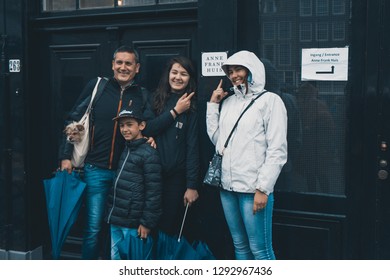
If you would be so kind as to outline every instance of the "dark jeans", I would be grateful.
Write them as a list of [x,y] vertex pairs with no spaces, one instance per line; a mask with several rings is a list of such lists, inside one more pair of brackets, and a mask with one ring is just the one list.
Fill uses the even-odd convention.
[[113,183],[115,172],[111,170],[99,168],[90,164],[86,164],[84,168],[84,180],[87,185],[85,192],[86,222],[84,230],[82,254],[82,259],[86,259],[91,260],[99,258],[99,250],[100,248],[99,237],[102,227],[108,194]]

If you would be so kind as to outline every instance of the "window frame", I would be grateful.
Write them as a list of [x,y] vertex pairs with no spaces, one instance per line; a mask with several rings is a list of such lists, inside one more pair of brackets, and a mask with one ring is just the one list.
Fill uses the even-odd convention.
[[[332,14],[335,15],[345,15],[346,9],[346,5],[345,0],[332,0]],[[335,10],[335,6],[336,8],[337,6],[341,7],[342,5],[342,11],[338,12]]]
[[[161,3],[162,0],[153,0],[154,3],[135,5],[123,5],[117,4],[123,1],[121,0],[109,0],[114,3],[111,4],[113,5],[89,7],[81,4],[83,0],[73,0],[74,4],[69,8],[57,9],[50,8],[50,6],[53,6],[53,3],[59,3],[64,1],[62,0],[41,0],[40,3],[40,14],[57,13],[86,12],[107,9],[105,10],[132,8],[146,8],[155,6],[156,7],[161,7],[171,5],[184,5],[193,4],[198,2],[198,0],[174,0],[181,2],[167,3]],[[90,1],[93,3],[93,1],[89,0]],[[85,0],[83,1],[89,1]]]
[[[329,41],[329,23],[327,22],[317,22],[316,25],[316,29],[315,36],[317,37],[315,37],[317,42],[324,42]],[[319,35],[319,29],[320,25],[326,26],[326,38],[322,39],[320,39],[318,35]]]
[[[329,14],[329,0],[316,0],[316,16],[328,16]],[[320,5],[319,3],[321,3],[321,7]],[[323,8],[326,7],[326,9]]]
[[[313,5],[312,0],[300,0],[299,5],[299,13],[301,17],[312,16],[313,14]],[[310,7],[302,7],[304,6],[303,4],[304,2],[308,2],[306,3],[309,4]],[[310,9],[310,12],[308,13],[304,13],[304,9]]]
[[[278,36],[279,40],[290,40],[292,37],[292,23],[289,21],[279,21],[278,24]],[[282,37],[281,34],[281,24],[286,24],[286,29],[287,35],[286,37]]]

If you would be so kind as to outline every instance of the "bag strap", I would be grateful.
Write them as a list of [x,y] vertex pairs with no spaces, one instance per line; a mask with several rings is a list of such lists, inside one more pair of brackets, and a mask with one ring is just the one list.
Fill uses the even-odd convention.
[[[252,106],[255,101],[265,93],[268,91],[266,90],[262,92],[257,96],[257,97],[251,100],[251,101],[241,114],[233,127],[224,145],[224,149],[226,148],[231,137],[239,122],[242,117],[247,110]],[[222,153],[223,155],[223,152]]]
[[91,99],[89,104],[87,108],[87,112],[90,113],[91,111],[92,105],[96,95],[99,84],[102,78],[100,77],[98,77],[97,80],[97,82],[93,90]]
[[91,99],[89,103],[85,113],[84,114],[81,118],[79,122],[83,124],[85,123],[87,119],[91,114],[93,102],[95,98],[99,84],[101,80],[101,79],[99,76],[96,84],[93,90]]
[[108,82],[108,78],[104,77],[103,78],[99,77],[98,76],[98,80],[96,84],[92,93],[92,97],[91,98],[90,103],[87,110],[88,110],[90,117],[90,123],[92,124],[94,121],[94,114],[92,113],[97,102],[102,95],[106,86]]
[[92,97],[92,106],[91,110],[93,110],[93,108],[96,103],[102,95],[102,94],[104,91],[105,87],[108,82],[108,78],[104,77],[103,78],[99,77],[97,78],[101,80],[97,82],[98,86],[96,87],[96,91],[95,98]]

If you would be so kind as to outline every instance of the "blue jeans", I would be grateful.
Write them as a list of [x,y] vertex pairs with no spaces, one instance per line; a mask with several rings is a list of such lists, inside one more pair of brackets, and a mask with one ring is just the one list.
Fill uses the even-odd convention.
[[138,229],[136,228],[128,228],[112,225],[110,226],[111,232],[111,259],[114,260],[120,260],[127,259],[128,252],[123,250],[129,249],[125,246],[120,246],[120,243],[127,239],[131,236],[136,237],[138,237]]
[[263,259],[270,260],[276,259],[274,253],[272,246],[272,216],[274,200],[273,193],[269,195],[266,207],[262,210],[253,214],[254,193],[240,193],[228,191],[221,191],[220,194],[222,204],[225,216],[233,241],[235,249],[235,255],[237,260]]
[[99,258],[99,252],[100,246],[99,239],[99,235],[102,229],[102,226],[108,194],[113,183],[115,172],[111,170],[99,168],[90,164],[86,164],[84,168],[84,180],[87,185],[85,192],[86,222],[84,230],[82,253],[82,259],[86,259],[91,260]]

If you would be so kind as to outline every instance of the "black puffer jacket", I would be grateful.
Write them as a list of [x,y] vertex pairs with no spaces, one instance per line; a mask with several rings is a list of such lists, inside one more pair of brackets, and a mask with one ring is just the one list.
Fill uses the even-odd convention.
[[120,158],[116,178],[115,176],[114,185],[108,199],[108,204],[107,223],[129,228],[137,228],[141,224],[150,229],[155,228],[162,213],[161,196],[162,191],[161,180],[161,165],[159,156],[157,151],[153,148],[143,138],[130,142],[126,142],[126,147]]

